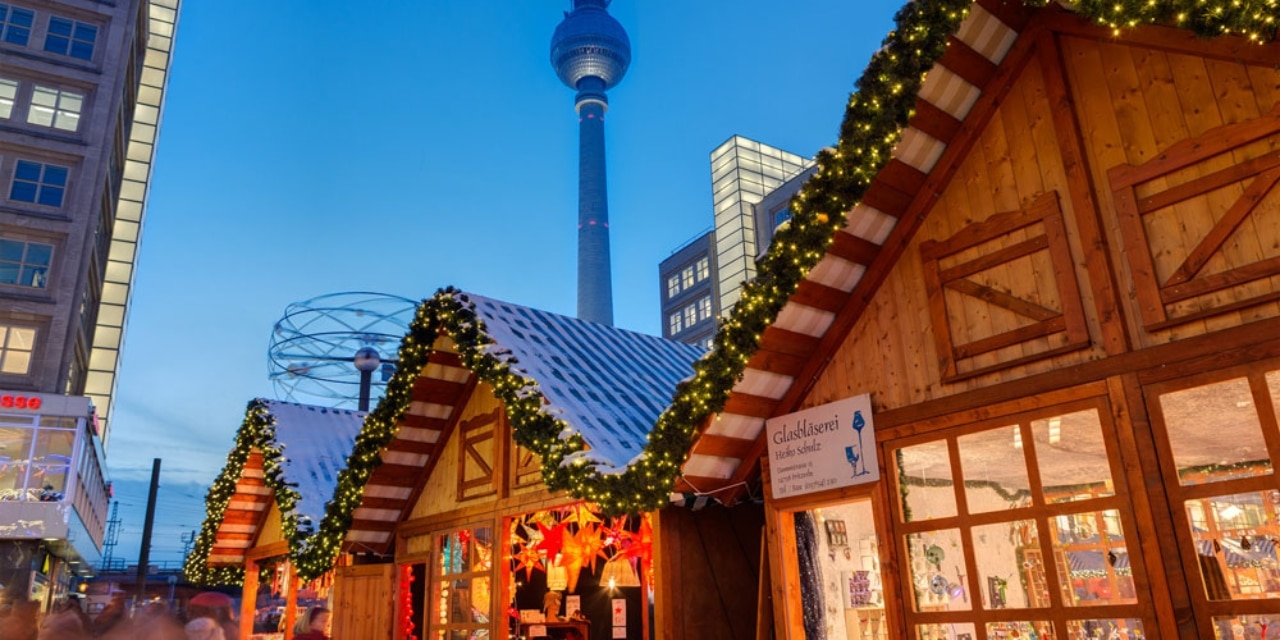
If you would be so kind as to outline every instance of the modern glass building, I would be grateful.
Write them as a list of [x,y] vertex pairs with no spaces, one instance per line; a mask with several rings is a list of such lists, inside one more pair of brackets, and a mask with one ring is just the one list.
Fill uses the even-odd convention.
[[0,551],[7,559],[0,598],[11,600],[35,598],[45,602],[68,589],[74,577],[88,575],[101,550],[109,489],[103,473],[113,393],[160,118],[180,0],[6,0],[0,3]]
[[714,228],[683,244],[659,265],[663,337],[687,343],[708,346],[717,329],[716,321],[738,301],[743,283],[755,277],[755,262],[767,249],[778,227],[790,219],[789,202],[815,168],[815,161],[739,136],[734,136],[711,152],[712,185],[715,217]]
[[714,211],[715,260],[718,266],[719,288],[719,313],[727,312],[739,299],[742,283],[755,277],[755,260],[757,244],[753,205],[760,202],[766,195],[814,164],[812,160],[736,135],[711,152],[711,170]]

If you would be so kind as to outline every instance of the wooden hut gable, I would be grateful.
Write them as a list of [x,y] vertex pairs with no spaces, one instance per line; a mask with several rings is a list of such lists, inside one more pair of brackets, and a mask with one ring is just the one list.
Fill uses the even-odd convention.
[[592,474],[644,476],[631,465],[643,455],[651,427],[702,350],[688,345],[444,288],[423,304],[401,347],[397,375],[389,382],[387,394],[370,416],[339,483],[311,554],[300,568],[304,576],[319,575],[339,548],[384,553],[391,551],[397,529],[411,520],[520,500],[524,496],[569,488],[576,498],[597,501],[601,495],[579,482]]
[[[1274,97],[1280,44],[1244,44],[1238,39],[1207,40],[1173,27],[1143,26],[1121,32],[1100,9],[978,0],[959,13],[952,2],[914,2],[903,8],[898,27],[869,66],[849,104],[839,146],[820,157],[819,171],[793,202],[793,228],[780,235],[721,332],[706,365],[717,377],[689,393],[725,394],[722,408],[698,413],[701,432],[681,470],[675,491],[732,500],[742,493],[765,446],[761,436],[766,418],[872,390],[878,411],[903,407],[1122,353],[1279,314],[1280,240],[1271,190],[1276,180]],[[948,35],[938,34],[943,14],[956,18]],[[726,391],[719,386],[721,366],[735,377]],[[897,95],[914,85],[913,103]]]
[[266,545],[279,545],[285,553],[299,553],[306,537],[315,531],[352,444],[365,414],[354,411],[264,399],[251,400],[226,465],[212,485],[206,499],[207,517],[183,569],[190,580],[206,583],[239,583],[248,551]]

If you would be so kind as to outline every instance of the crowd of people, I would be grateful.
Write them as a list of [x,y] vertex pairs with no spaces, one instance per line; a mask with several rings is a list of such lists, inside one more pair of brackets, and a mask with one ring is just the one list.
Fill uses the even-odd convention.
[[[184,614],[176,614],[164,603],[147,604],[130,615],[126,601],[122,597],[114,600],[93,618],[88,615],[76,599],[61,600],[43,615],[37,601],[19,601],[7,608],[0,608],[0,640],[174,640],[240,640],[238,626],[231,603],[199,603],[198,598],[189,603]],[[293,637],[297,640],[330,640],[326,634],[329,610],[315,605],[299,616]]]

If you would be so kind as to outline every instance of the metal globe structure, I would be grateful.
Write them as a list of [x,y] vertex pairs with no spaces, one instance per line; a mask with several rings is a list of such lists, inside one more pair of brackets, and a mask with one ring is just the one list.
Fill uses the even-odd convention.
[[304,301],[289,304],[273,328],[268,351],[268,375],[278,399],[313,404],[323,404],[343,408],[356,408],[360,397],[362,373],[370,376],[371,396],[379,397],[394,372],[398,347],[416,313],[418,302],[403,297],[371,292],[343,292],[318,296]]

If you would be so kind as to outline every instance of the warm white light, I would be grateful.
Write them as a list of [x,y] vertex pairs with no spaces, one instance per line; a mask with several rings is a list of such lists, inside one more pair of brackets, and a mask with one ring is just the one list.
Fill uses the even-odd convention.
[[1053,417],[1048,420],[1048,435],[1050,444],[1056,444],[1060,442],[1061,436],[1061,417]]
[[1231,520],[1241,515],[1242,509],[1238,506],[1234,504],[1228,504],[1228,505],[1218,510],[1218,514],[1222,519]]
[[1015,449],[1021,449],[1023,445],[1021,431],[1019,426],[1013,426],[1013,445]]

